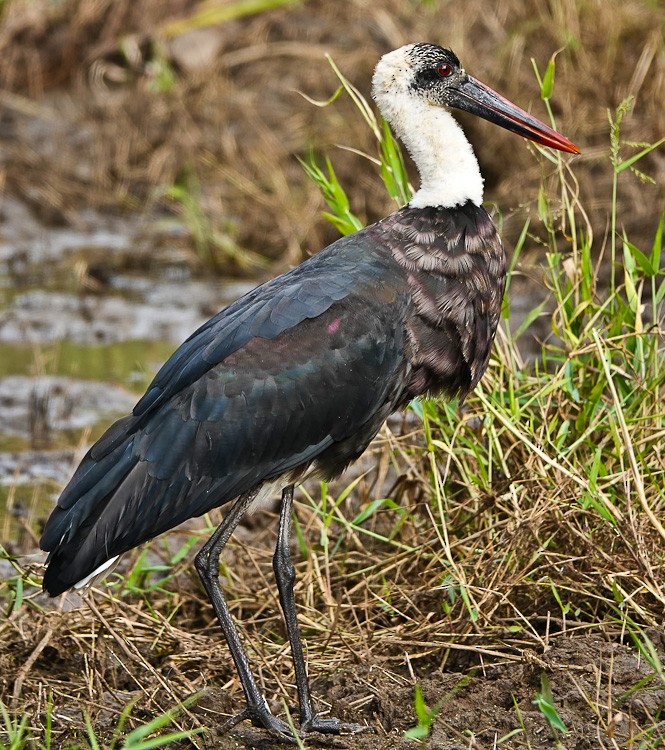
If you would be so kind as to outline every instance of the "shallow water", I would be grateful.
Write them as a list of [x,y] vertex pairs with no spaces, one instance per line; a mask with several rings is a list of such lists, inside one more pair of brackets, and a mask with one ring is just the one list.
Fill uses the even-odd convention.
[[254,286],[254,282],[194,278],[189,258],[178,244],[179,227],[164,228],[137,218],[114,219],[86,213],[76,227],[44,229],[20,203],[5,198],[0,229],[0,544],[18,552],[34,547],[36,526],[43,520],[85,449],[116,417],[129,412],[162,363],[178,345],[209,316]]

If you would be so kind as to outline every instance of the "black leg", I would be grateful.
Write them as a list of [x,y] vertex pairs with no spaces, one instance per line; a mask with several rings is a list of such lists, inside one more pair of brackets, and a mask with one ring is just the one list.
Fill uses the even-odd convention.
[[210,599],[237,669],[247,702],[247,707],[228,722],[225,728],[228,729],[243,720],[250,719],[254,725],[264,727],[284,741],[295,742],[292,731],[286,723],[278,719],[272,714],[253,674],[246,654],[233,621],[219,583],[219,559],[222,551],[238,524],[258,493],[258,488],[239,497],[220,525],[194,559],[197,570]]
[[296,684],[298,692],[300,720],[301,727],[304,732],[313,731],[336,734],[344,732],[355,732],[364,728],[359,725],[346,724],[335,718],[320,718],[314,709],[311,697],[305,661],[297,619],[293,587],[295,580],[295,570],[291,560],[289,545],[290,536],[294,486],[290,485],[283,490],[278,535],[273,562],[273,566],[293,659]]

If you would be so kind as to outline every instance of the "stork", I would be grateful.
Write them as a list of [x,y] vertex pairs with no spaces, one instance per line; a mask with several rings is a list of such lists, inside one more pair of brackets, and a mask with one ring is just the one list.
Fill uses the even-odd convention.
[[453,51],[426,42],[403,46],[379,59],[373,78],[373,96],[381,112],[408,149],[420,173],[421,185],[409,204],[368,227],[335,242],[294,269],[254,289],[201,326],[169,357],[131,414],[114,423],[90,449],[62,493],[44,529],[40,547],[49,552],[43,586],[52,596],[83,585],[110,568],[121,554],[187,520],[234,501],[224,520],[196,556],[195,564],[225,636],[244,691],[246,705],[231,723],[247,719],[285,741],[295,741],[290,727],[271,712],[247,658],[219,582],[219,556],[247,510],[278,489],[283,493],[273,566],[291,648],[298,694],[300,731],[338,734],[360,729],[335,718],[319,716],[312,701],[292,590],[295,574],[289,551],[294,485],[311,475],[331,480],[362,454],[391,413],[423,393],[463,397],[476,386],[487,366],[505,287],[506,260],[498,232],[483,205],[483,181],[474,152],[449,109],[466,110],[537,143],[569,153],[580,153],[573,143],[466,73]]

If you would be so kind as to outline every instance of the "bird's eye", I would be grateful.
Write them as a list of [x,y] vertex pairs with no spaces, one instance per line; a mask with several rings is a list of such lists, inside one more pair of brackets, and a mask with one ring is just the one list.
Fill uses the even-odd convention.
[[453,71],[453,66],[448,63],[444,62],[439,64],[437,73],[438,72],[439,76],[443,77],[447,77],[451,75]]

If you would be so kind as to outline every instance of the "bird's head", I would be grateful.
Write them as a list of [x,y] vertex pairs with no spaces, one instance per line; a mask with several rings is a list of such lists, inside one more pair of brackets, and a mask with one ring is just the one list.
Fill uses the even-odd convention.
[[455,108],[470,112],[513,132],[546,146],[571,153],[579,153],[579,149],[569,140],[509,101],[478,80],[467,74],[456,55],[452,51],[430,43],[418,43],[404,46],[383,56],[376,67],[373,79],[372,94],[385,118],[399,128],[405,109],[423,103],[434,107]]

